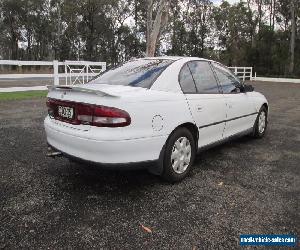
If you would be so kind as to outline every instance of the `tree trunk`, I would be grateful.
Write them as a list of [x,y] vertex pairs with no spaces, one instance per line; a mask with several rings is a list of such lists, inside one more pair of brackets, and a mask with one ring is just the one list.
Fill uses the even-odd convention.
[[277,1],[273,0],[273,6],[272,21],[272,31],[274,31],[275,22],[276,8],[276,2]]
[[289,69],[289,73],[292,74],[294,73],[294,66],[295,48],[295,40],[296,26],[295,9],[295,4],[294,0],[291,0],[290,8],[291,14],[291,30],[290,47],[290,60]]
[[134,51],[134,56],[137,57],[138,55],[138,40],[137,35],[138,19],[138,11],[137,0],[135,0],[134,3],[134,16],[135,24],[134,33],[135,37],[134,44],[135,42]]
[[11,35],[11,44],[12,58],[10,59],[14,60],[18,60],[19,59],[18,56],[18,40],[17,35],[13,32]]
[[154,56],[158,39],[161,32],[162,28],[166,25],[168,17],[166,9],[167,5],[167,0],[160,0],[157,9],[155,20],[152,20],[153,14],[153,0],[149,0],[148,2],[147,15],[147,36],[146,34],[147,39],[146,52],[146,56]]
[[26,48],[27,54],[27,60],[28,60],[30,61],[32,57],[31,54],[31,38],[32,40],[31,30],[30,32],[28,28],[27,31],[27,44],[28,42],[27,46],[27,50]]
[[261,30],[262,22],[262,0],[259,0],[258,3],[258,28],[259,26],[258,30],[258,34]]

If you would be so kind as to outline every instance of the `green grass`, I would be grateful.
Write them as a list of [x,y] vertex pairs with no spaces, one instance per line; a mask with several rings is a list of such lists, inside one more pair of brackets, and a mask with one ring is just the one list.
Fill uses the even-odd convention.
[[38,98],[46,97],[48,91],[40,90],[37,90],[33,91],[29,91],[15,92],[1,93],[0,91],[0,101],[17,100],[31,99]]

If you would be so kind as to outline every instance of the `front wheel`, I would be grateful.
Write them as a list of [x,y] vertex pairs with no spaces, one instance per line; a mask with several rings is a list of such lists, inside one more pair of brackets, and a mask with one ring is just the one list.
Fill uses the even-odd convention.
[[265,106],[262,106],[258,114],[254,127],[253,135],[257,138],[261,138],[265,135],[267,127],[267,114],[268,116],[267,110]]
[[162,177],[166,180],[170,182],[176,182],[180,181],[186,177],[190,170],[195,158],[196,151],[195,140],[191,132],[186,128],[179,128],[173,132],[167,142],[166,147],[163,164],[163,170]]

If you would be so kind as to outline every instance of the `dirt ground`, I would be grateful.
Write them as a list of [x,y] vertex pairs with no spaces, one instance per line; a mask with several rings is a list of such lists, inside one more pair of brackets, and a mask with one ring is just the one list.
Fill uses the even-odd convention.
[[[109,249],[216,249],[239,249],[239,234],[295,234],[300,235],[300,84],[278,83],[254,83],[255,89],[265,94],[270,103],[270,121],[266,137],[259,140],[246,137],[230,142],[202,153],[198,156],[192,173],[182,183],[171,185],[144,171],[106,171],[90,166],[71,164],[65,158],[51,159],[46,158],[46,144],[43,121],[46,114],[45,99],[0,102],[0,248],[14,249],[25,248],[35,249],[86,248]],[[152,232],[146,232],[141,225],[148,227]]]

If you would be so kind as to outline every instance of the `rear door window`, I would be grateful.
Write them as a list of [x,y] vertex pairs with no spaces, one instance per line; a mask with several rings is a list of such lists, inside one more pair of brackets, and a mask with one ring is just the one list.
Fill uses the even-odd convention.
[[189,93],[196,93],[196,89],[194,81],[191,73],[189,68],[186,63],[182,68],[179,75],[179,81],[181,88],[183,92],[184,93],[188,94]]
[[210,65],[209,66],[209,62],[205,61],[193,61],[188,63],[188,66],[192,74],[197,90],[198,93],[203,94],[208,94],[219,93],[219,88],[215,77]]

